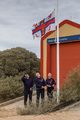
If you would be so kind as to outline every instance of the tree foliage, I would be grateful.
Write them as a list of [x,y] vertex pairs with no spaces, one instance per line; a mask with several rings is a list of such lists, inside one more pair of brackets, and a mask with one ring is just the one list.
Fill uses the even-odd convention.
[[0,102],[3,101],[4,101],[18,97],[22,95],[23,95],[23,93],[24,87],[22,82],[19,81],[21,81],[21,77],[25,74],[28,73],[30,75],[30,79],[31,77],[34,81],[35,75],[36,72],[40,72],[40,60],[41,59],[37,58],[36,54],[33,53],[23,48],[17,47],[18,48],[13,48],[9,50],[7,50],[0,52]]
[[12,99],[20,96],[24,94],[23,93],[24,87],[22,82],[20,82],[21,76],[14,76],[16,77],[9,76],[11,77],[1,78],[0,79],[0,102]]
[[16,48],[12,48],[11,50],[7,50],[0,52],[0,77],[5,76],[3,77],[19,75],[21,73],[26,73],[33,74],[38,71],[40,71],[40,61],[34,53],[30,52],[27,50],[23,48],[18,47]]

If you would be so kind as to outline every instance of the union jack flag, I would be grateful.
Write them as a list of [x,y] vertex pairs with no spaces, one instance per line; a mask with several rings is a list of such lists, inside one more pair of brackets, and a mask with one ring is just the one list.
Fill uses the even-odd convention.
[[47,32],[55,30],[55,9],[49,16],[38,23],[34,24],[32,27],[32,34],[34,38],[37,37],[43,37]]

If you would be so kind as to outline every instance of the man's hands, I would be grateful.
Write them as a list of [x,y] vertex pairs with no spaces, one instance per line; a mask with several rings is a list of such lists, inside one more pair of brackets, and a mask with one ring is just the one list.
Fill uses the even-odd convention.
[[47,87],[53,87],[54,87],[54,83],[52,86],[51,85],[47,85]]
[[[52,85],[47,85],[47,87],[52,87],[56,86],[54,84],[51,86]],[[45,89],[45,86],[42,86],[41,89]]]
[[54,85],[53,83],[52,87],[56,86]]
[[32,88],[30,88],[30,91],[32,91]]
[[26,77],[27,77],[26,73],[25,76]]
[[42,86],[41,89],[44,89],[46,87]]
[[51,85],[47,85],[47,87],[51,87]]
[[25,75],[25,78],[27,78],[27,75]]

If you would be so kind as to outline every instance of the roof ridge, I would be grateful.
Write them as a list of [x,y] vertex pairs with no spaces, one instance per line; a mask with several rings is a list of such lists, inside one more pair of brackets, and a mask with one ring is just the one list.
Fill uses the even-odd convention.
[[[80,24],[77,23],[67,19],[65,20],[64,20],[60,23],[59,24],[59,29],[62,25],[66,24],[66,23],[78,28],[80,28]],[[57,30],[57,26],[56,25],[56,30],[48,32],[48,33],[41,38],[41,40],[43,40],[47,37],[52,33],[56,31]]]

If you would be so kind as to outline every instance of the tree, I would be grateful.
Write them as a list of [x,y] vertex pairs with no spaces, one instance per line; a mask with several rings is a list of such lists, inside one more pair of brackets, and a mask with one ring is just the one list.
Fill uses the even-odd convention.
[[19,74],[23,72],[24,74],[27,73],[32,74],[38,71],[40,71],[40,62],[39,57],[38,59],[35,53],[30,52],[27,50],[23,48],[17,47],[18,48],[13,48],[9,50],[7,50],[0,52],[0,77],[5,76],[5,77],[10,76],[14,76]]

